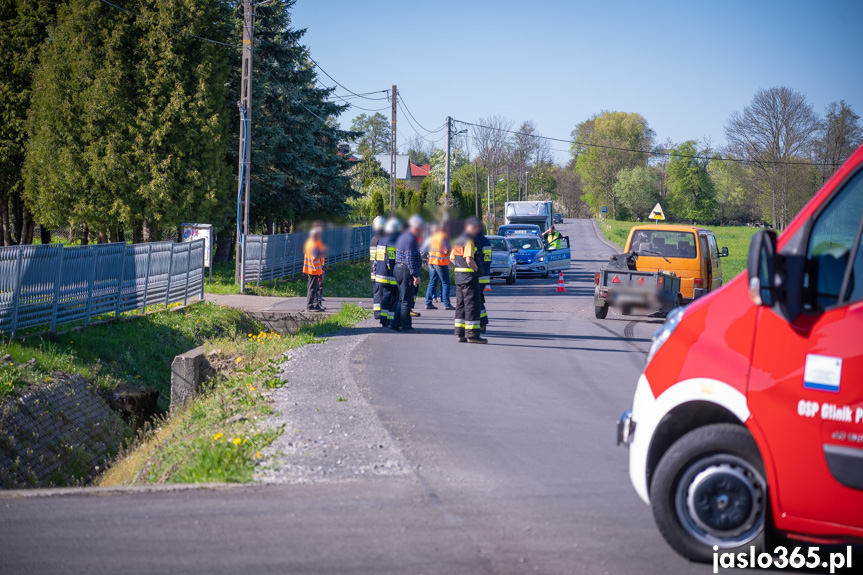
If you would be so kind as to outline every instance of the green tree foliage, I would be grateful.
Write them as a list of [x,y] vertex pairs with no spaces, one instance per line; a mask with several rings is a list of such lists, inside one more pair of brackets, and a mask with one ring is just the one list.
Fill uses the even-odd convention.
[[429,205],[435,201],[432,190],[432,186],[433,182],[432,178],[426,177],[421,184],[418,191],[416,195],[418,195],[421,199],[421,203],[424,205]]
[[614,188],[615,195],[623,206],[632,214],[636,221],[643,221],[650,213],[658,199],[658,185],[656,173],[648,167],[639,165],[632,168],[626,168],[618,173]]
[[359,190],[368,185],[379,178],[388,178],[388,174],[383,170],[380,163],[373,155],[367,154],[360,161],[356,163],[352,170],[353,174],[352,183],[355,189]]
[[371,197],[371,213],[369,214],[372,219],[377,216],[384,216],[387,212],[386,208],[383,195],[380,190],[376,190]]
[[[717,215],[722,225],[731,222],[754,222],[760,220],[760,212],[756,195],[752,187],[749,183],[750,175],[744,164],[733,161],[722,161],[720,162],[711,162],[708,169],[715,188],[718,211]],[[728,157],[733,159],[733,155]]]
[[352,120],[351,130],[357,134],[354,138],[359,153],[365,155],[369,154],[373,155],[375,154],[390,153],[391,131],[390,121],[382,113],[378,112],[371,115],[361,113]]
[[647,153],[651,148],[655,134],[648,124],[647,120],[637,113],[614,112],[605,111],[590,118],[576,127],[572,134],[574,141],[571,152],[576,162],[576,169],[581,177],[585,192],[585,199],[597,213],[603,205],[606,205],[612,218],[617,219],[617,200],[614,190],[614,185],[618,173],[624,169],[646,164]]
[[710,162],[714,155],[711,149],[698,149],[695,141],[690,140],[683,143],[673,150],[674,154],[668,164],[669,212],[675,218],[697,222],[710,222],[716,219],[718,208],[714,184],[708,169]]
[[132,16],[114,11],[97,0],[72,0],[58,10],[58,21],[52,32],[50,41],[44,44],[35,74],[29,121],[29,138],[25,168],[26,201],[42,224],[60,226],[85,222],[93,230],[104,231],[142,211],[143,206],[137,202],[136,189],[145,179],[133,157],[132,146],[137,137],[134,127],[141,80],[137,75],[136,40],[141,33]]
[[11,245],[26,242],[32,231],[33,217],[25,205],[23,194],[23,170],[27,140],[27,115],[30,104],[34,71],[38,63],[41,45],[53,23],[59,0],[0,0],[0,51],[4,56],[4,64],[0,68],[0,235],[0,245]]

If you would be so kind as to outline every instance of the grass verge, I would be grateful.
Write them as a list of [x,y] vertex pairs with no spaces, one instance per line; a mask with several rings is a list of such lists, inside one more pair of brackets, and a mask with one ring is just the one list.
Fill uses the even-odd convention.
[[259,331],[247,333],[238,338],[216,338],[206,344],[211,362],[218,374],[208,382],[205,392],[186,409],[164,420],[142,438],[137,446],[118,459],[99,481],[100,485],[125,485],[147,483],[245,482],[252,481],[256,461],[261,458],[260,451],[281,433],[281,428],[267,428],[260,419],[273,413],[267,391],[285,385],[279,374],[279,365],[285,352],[296,347],[322,342],[322,336],[354,325],[372,313],[355,305],[345,305],[335,314],[302,329],[293,335],[280,337],[276,334]]
[[[163,410],[167,408],[170,394],[170,365],[175,356],[210,340],[237,339],[259,329],[258,324],[238,310],[200,301],[185,308],[134,317],[126,320],[95,325],[79,330],[60,333],[43,333],[0,344],[0,357],[10,355],[9,360],[0,365],[0,402],[14,394],[23,387],[44,381],[54,370],[78,375],[102,389],[112,389],[125,381],[151,386],[160,391],[159,407]],[[34,359],[36,365],[22,370],[20,365]]]
[[[722,259],[723,277],[724,283],[728,283],[746,268],[749,246],[752,236],[760,229],[746,226],[703,226],[714,232],[719,247],[729,247],[729,257]],[[600,223],[600,228],[607,239],[623,248],[631,228],[639,223],[628,221],[608,220]]]

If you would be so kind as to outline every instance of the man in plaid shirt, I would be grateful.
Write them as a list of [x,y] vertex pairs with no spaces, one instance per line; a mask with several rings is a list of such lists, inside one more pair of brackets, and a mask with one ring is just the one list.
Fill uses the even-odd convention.
[[409,227],[399,237],[396,245],[395,276],[398,288],[399,300],[393,324],[393,329],[408,332],[417,332],[412,326],[411,314],[417,289],[419,285],[422,261],[419,249],[419,236],[422,230],[423,220],[419,215],[413,215],[409,221]]

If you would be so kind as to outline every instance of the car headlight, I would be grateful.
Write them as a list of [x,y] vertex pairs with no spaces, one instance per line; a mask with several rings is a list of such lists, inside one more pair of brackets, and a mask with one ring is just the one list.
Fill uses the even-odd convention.
[[537,259],[538,262],[544,262],[545,260],[544,256],[539,256]]
[[666,317],[666,321],[654,334],[647,358],[647,364],[649,364],[655,354],[669,338],[675,330],[677,326],[680,322],[684,314],[684,307],[677,307],[670,311]]

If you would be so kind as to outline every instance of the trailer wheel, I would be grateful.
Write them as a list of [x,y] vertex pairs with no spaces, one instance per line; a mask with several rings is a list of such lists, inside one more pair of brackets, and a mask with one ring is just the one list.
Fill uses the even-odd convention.
[[607,316],[609,308],[607,304],[603,306],[595,306],[595,317],[598,319],[605,319]]
[[686,434],[670,447],[658,463],[650,488],[650,499],[655,521],[662,536],[677,553],[693,561],[710,562],[713,558],[714,546],[718,546],[719,552],[726,552],[754,545],[758,549],[764,547],[768,496],[763,463],[754,440],[745,427],[724,423],[704,426]]

